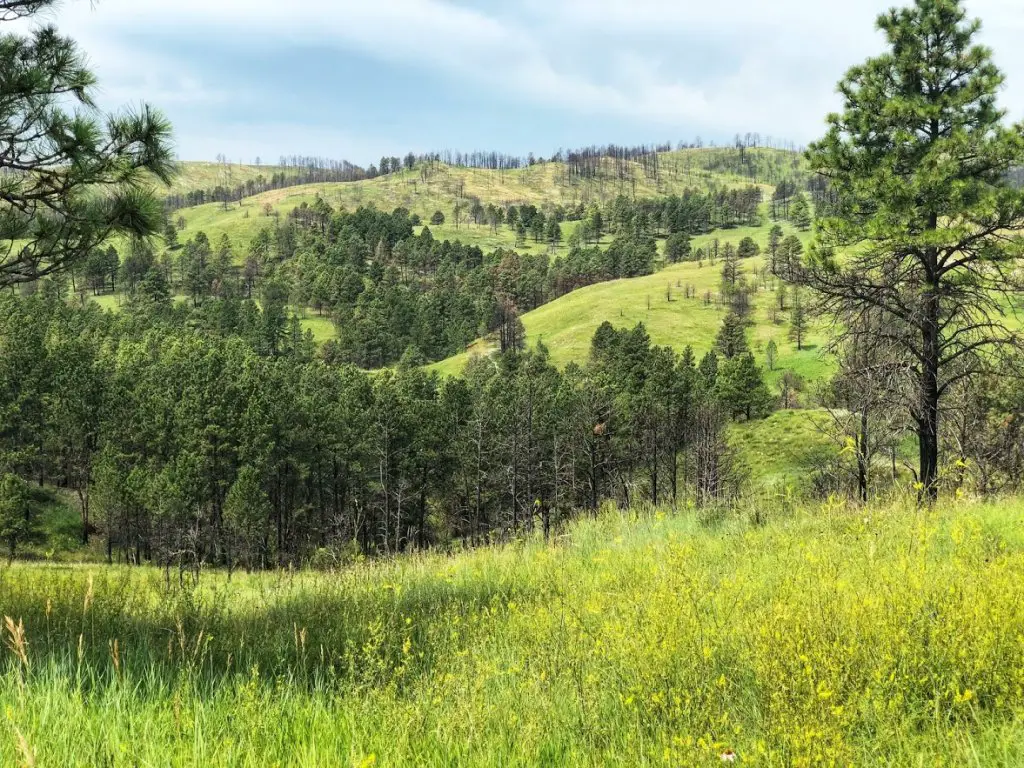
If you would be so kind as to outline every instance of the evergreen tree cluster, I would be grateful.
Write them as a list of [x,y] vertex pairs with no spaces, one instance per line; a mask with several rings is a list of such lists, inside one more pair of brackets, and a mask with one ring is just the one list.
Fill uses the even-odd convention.
[[542,347],[473,361],[461,379],[442,379],[408,362],[373,374],[318,359],[312,343],[271,304],[237,299],[174,307],[149,274],[130,304],[118,315],[68,303],[59,282],[48,282],[33,296],[0,295],[0,476],[5,492],[0,532],[13,547],[31,534],[30,498],[23,483],[68,488],[81,499],[83,537],[99,532],[112,559],[165,564],[201,562],[255,568],[305,560],[321,549],[393,552],[460,541],[478,542],[552,527],[576,513],[605,503],[711,503],[734,492],[740,479],[723,437],[728,419],[763,416],[768,401],[751,404],[741,399],[759,388],[743,355],[722,361],[711,351],[698,366],[693,354],[652,346],[643,326],[618,331],[606,323],[595,334],[591,361],[559,372]]
[[[321,199],[311,205],[301,205],[281,221],[266,225],[242,254],[225,234],[214,244],[201,230],[182,243],[176,236],[159,256],[150,242],[131,239],[124,248],[123,258],[113,246],[98,247],[71,274],[72,290],[101,294],[123,289],[133,300],[152,290],[186,295],[194,308],[228,301],[231,307],[206,306],[207,315],[238,315],[241,299],[254,299],[280,312],[284,323],[293,312],[312,311],[333,318],[338,336],[327,345],[329,358],[371,369],[391,364],[408,354],[434,361],[459,353],[476,338],[498,332],[509,307],[517,316],[577,288],[605,280],[653,273],[657,253],[654,239],[628,230],[602,249],[575,244],[557,255],[500,249],[485,254],[479,247],[434,238],[428,226],[416,235],[417,217],[400,208],[388,214],[371,207],[336,212]],[[510,209],[534,222],[544,216],[531,205]]]

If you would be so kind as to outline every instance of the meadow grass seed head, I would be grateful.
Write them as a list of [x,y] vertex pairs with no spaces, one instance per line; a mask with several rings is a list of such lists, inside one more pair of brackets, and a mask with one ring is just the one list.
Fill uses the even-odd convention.
[[35,768],[36,763],[34,750],[31,747],[25,737],[19,729],[15,728],[14,729],[18,744],[18,748],[22,757],[22,761],[21,765],[25,768]]
[[87,581],[87,587],[83,602],[83,614],[88,613],[89,609],[92,604],[94,597],[94,586],[93,575],[89,573]]
[[16,625],[14,621],[10,616],[4,616],[4,623],[7,634],[7,645],[11,651],[19,661],[23,667],[28,667],[29,663],[27,655],[27,647],[28,643],[25,634],[24,624],[20,618]]

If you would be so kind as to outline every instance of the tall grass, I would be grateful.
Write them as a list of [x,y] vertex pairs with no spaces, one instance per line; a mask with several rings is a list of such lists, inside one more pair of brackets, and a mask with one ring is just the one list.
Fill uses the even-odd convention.
[[1024,763],[1024,504],[1013,501],[998,505],[962,505],[928,513],[898,506],[866,511],[836,504],[788,513],[756,528],[738,513],[710,526],[691,517],[608,515],[578,525],[550,547],[538,541],[450,556],[411,556],[391,562],[359,564],[336,573],[204,574],[197,589],[169,588],[158,570],[15,565],[0,572],[0,615],[6,616],[0,694],[0,765],[70,766],[201,765],[717,765],[733,750],[738,763],[760,765],[1016,765]]

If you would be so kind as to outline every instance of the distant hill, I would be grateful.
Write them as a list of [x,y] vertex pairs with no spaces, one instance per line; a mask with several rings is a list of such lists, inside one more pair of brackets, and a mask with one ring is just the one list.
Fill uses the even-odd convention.
[[[671,346],[679,350],[690,344],[699,356],[711,349],[727,308],[704,299],[706,293],[718,294],[721,280],[720,265],[691,262],[671,265],[649,276],[604,282],[578,289],[521,316],[527,335],[527,345],[543,342],[549,349],[553,362],[561,366],[572,362],[583,363],[589,354],[591,340],[597,327],[606,320],[623,329],[643,321],[654,344]],[[823,336],[820,332],[812,332],[800,352],[788,339],[788,311],[772,314],[772,308],[777,306],[778,296],[769,278],[767,290],[762,284],[752,299],[754,306],[748,338],[759,363],[765,367],[765,347],[773,339],[778,349],[776,371],[767,373],[772,382],[782,370],[789,369],[811,380],[822,378],[830,365],[819,355]],[[764,250],[771,224],[760,227],[723,230],[693,239],[694,248],[707,248],[713,238],[736,244],[744,237],[752,237]],[[467,352],[434,364],[431,368],[445,375],[458,375],[472,356],[489,354],[496,349],[496,340],[479,339]],[[750,281],[757,282],[764,260],[756,257],[741,261],[743,273]],[[784,224],[786,234],[798,234],[804,241],[809,237]],[[685,295],[688,286],[693,294],[689,299]]]
[[[412,170],[404,170],[360,181],[311,183],[269,190],[234,202],[216,202],[180,209],[173,214],[185,222],[182,241],[203,230],[213,242],[226,232],[238,248],[244,249],[261,228],[271,225],[268,216],[284,216],[303,203],[312,204],[318,196],[336,208],[354,209],[369,204],[386,211],[403,206],[427,222],[438,209],[445,215],[445,225],[430,227],[435,237],[462,241],[489,249],[514,246],[514,233],[504,227],[495,233],[488,224],[473,224],[467,213],[473,199],[485,204],[532,204],[540,208],[561,206],[567,209],[592,202],[607,203],[620,194],[633,198],[651,198],[683,193],[688,189],[731,188],[752,184],[762,186],[769,195],[777,182],[803,174],[802,156],[792,151],[769,149],[704,148],[658,153],[656,165],[605,158],[581,175],[564,162],[546,162],[507,171],[449,165],[438,162],[422,163]],[[182,163],[182,173],[171,191],[183,195],[187,189],[212,189],[225,181],[223,166],[211,163]],[[229,165],[234,184],[278,173],[299,174],[301,169]],[[453,212],[457,201],[465,205],[464,221],[456,228]],[[566,223],[565,236],[573,223]]]
[[219,186],[233,186],[243,184],[248,181],[254,181],[260,177],[268,178],[275,174],[283,174],[289,177],[298,176],[298,169],[263,165],[193,161],[186,161],[178,163],[178,173],[169,187],[161,190],[164,194],[169,196],[186,194],[197,191],[212,191]]

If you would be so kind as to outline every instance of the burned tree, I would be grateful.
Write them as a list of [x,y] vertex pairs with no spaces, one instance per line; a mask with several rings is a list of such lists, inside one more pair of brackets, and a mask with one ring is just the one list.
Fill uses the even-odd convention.
[[820,402],[831,417],[826,430],[843,451],[850,451],[853,455],[858,499],[868,501],[873,467],[878,457],[888,450],[895,475],[897,443],[905,428],[904,406],[914,391],[912,369],[901,345],[892,343],[881,327],[881,313],[873,312],[850,322],[841,344],[835,349],[838,366],[837,374],[820,393]]

